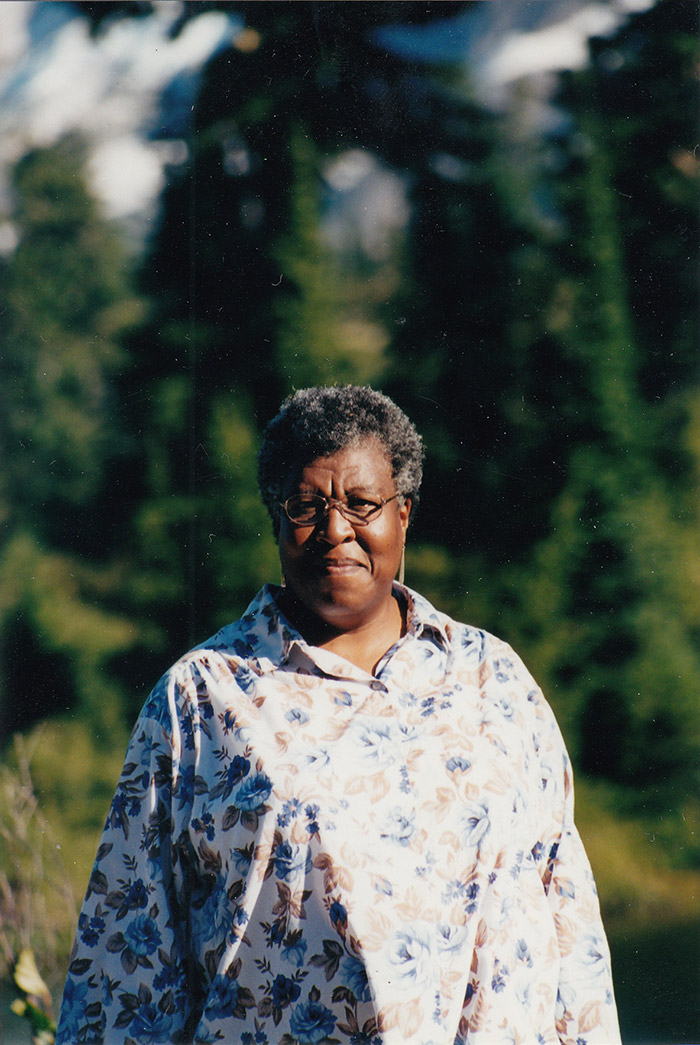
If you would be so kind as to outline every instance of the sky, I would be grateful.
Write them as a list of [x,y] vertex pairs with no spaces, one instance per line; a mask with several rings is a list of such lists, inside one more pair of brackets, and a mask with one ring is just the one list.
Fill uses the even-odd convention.
[[[169,118],[185,123],[196,92],[198,72],[206,60],[224,46],[254,46],[235,11],[208,11],[189,21],[174,40],[167,33],[182,11],[181,0],[159,0],[149,17],[117,21],[93,38],[72,4],[37,0],[0,0],[0,212],[7,203],[7,170],[30,146],[51,144],[67,131],[80,130],[90,141],[89,177],[107,217],[140,222],[161,193],[166,165],[183,161],[187,149],[172,126],[159,135],[158,119],[163,91],[170,92]],[[654,0],[499,0],[427,26],[394,26],[378,31],[376,42],[420,61],[453,60],[466,62],[478,93],[491,104],[506,104],[509,87],[522,76],[538,77],[563,68],[579,68],[586,62],[588,36],[609,34],[630,11],[649,7]],[[330,174],[340,179],[363,166],[356,155]],[[12,247],[12,227],[0,222],[0,252]]]
[[162,0],[151,17],[118,21],[96,40],[90,37],[85,20],[75,17],[70,4],[34,2],[30,0],[3,0],[0,4],[0,166],[17,160],[29,146],[48,145],[70,130],[81,130],[91,141],[90,175],[93,187],[110,217],[120,218],[141,212],[158,194],[162,186],[164,163],[177,159],[177,144],[150,140],[161,93],[175,79],[189,87],[193,101],[197,73],[207,58],[232,41],[241,26],[240,20],[221,12],[208,12],[189,22],[174,40],[167,39],[168,30],[181,12],[178,0]]

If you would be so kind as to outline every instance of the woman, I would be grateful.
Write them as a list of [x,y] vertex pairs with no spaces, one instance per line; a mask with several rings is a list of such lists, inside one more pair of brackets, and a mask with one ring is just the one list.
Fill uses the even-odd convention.
[[452,621],[394,579],[399,570],[410,515],[418,500],[422,466],[421,438],[394,403],[368,388],[311,388],[295,393],[267,428],[260,456],[259,483],[278,538],[284,585],[263,587],[244,615],[177,663],[155,687],[136,725],[81,914],[56,1040],[124,1042],[357,1043],[614,1043],[619,1041],[607,950],[591,873],[572,820],[573,800],[568,759],[552,713],[522,663],[504,643],[474,628]]

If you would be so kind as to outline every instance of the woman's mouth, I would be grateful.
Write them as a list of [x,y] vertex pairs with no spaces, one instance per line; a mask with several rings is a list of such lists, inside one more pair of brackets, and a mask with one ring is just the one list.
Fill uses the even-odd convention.
[[343,557],[344,558],[325,558],[319,561],[319,565],[323,571],[333,575],[340,574],[351,573],[358,570],[366,569],[366,565],[355,559]]

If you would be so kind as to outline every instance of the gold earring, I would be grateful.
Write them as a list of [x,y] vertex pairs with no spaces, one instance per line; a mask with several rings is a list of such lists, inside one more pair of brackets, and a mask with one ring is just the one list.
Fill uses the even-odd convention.
[[404,584],[405,564],[405,544],[403,545],[401,557],[398,574],[398,582],[403,585]]

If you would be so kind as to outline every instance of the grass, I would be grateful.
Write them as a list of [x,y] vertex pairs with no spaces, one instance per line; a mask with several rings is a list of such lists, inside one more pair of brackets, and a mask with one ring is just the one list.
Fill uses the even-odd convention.
[[66,716],[44,722],[33,736],[32,775],[36,794],[44,817],[51,827],[71,886],[76,905],[82,901],[114,790],[122,767],[128,736],[124,733],[116,737],[109,748],[95,741],[84,723]]
[[593,784],[579,776],[576,785],[576,821],[594,872],[606,928],[612,936],[667,925],[696,921],[700,905],[700,869],[679,869],[674,866],[676,855],[667,844],[662,843],[663,832],[654,830],[648,821],[623,817],[613,809],[614,797],[604,784]]

